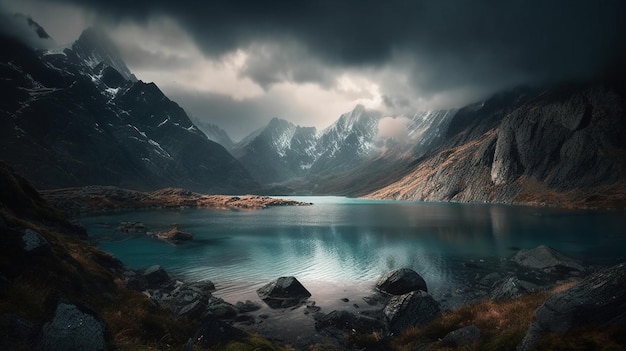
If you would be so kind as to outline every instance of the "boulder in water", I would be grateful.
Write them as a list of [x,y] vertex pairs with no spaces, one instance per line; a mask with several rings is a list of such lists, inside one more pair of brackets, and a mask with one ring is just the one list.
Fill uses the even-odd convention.
[[295,306],[311,296],[310,292],[293,276],[289,276],[287,277],[281,277],[273,281],[256,290],[258,295],[266,304],[272,308],[285,308]]
[[402,268],[386,274],[376,283],[376,289],[382,292],[393,295],[401,295],[406,294],[412,291],[423,291],[427,292],[427,286],[425,281],[418,273],[411,269],[407,268]]
[[546,270],[554,270],[560,267],[571,270],[581,271],[585,271],[585,269],[579,260],[577,260],[545,245],[542,245],[532,249],[521,250],[511,259],[521,266],[533,269]]

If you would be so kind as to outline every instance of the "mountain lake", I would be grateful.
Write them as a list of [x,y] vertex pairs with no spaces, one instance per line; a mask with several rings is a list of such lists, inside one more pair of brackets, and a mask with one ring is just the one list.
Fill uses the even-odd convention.
[[[454,307],[472,297],[471,282],[496,271],[505,275],[511,264],[510,259],[518,250],[546,245],[579,259],[588,265],[607,265],[626,260],[626,224],[624,211],[570,210],[509,205],[383,201],[330,197],[296,197],[290,199],[314,203],[310,206],[273,207],[263,210],[224,210],[202,209],[152,210],[110,213],[81,217],[80,221],[100,248],[114,255],[131,268],[140,269],[159,264],[171,274],[184,280],[212,280],[216,286],[215,295],[231,303],[248,300],[263,304],[256,294],[256,289],[279,276],[295,276],[312,294],[311,299],[327,313],[337,308],[353,309],[365,306],[363,298],[373,294],[375,282],[386,272],[409,266],[423,276],[433,297],[448,307]],[[143,222],[150,231],[168,230],[177,223],[181,230],[194,234],[194,241],[173,245],[153,238],[143,233],[124,233],[116,231],[121,222]]]

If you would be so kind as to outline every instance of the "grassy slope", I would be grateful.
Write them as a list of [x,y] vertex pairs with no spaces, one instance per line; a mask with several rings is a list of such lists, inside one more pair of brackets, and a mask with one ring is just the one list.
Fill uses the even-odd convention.
[[[110,327],[111,337],[108,342],[110,348],[124,350],[158,350],[167,349],[180,350],[197,329],[197,322],[175,316],[168,310],[155,307],[144,294],[126,289],[118,272],[124,268],[118,260],[83,241],[86,236],[84,230],[68,222],[61,213],[50,207],[27,181],[0,161],[0,214],[9,229],[0,231],[0,327],[0,336],[8,335],[11,327],[6,320],[6,314],[14,314],[37,324],[44,323],[52,317],[58,301],[64,299],[79,301],[91,307],[101,315]],[[51,246],[51,251],[28,255],[21,247],[21,235],[27,227],[43,235]],[[251,337],[241,342],[224,345],[215,349],[242,349],[279,350],[267,341],[256,337]],[[34,345],[22,342],[15,347],[29,351]]]

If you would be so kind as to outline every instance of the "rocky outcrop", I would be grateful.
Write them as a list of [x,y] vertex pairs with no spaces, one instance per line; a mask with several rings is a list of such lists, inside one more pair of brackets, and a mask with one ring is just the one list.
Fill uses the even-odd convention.
[[26,228],[22,237],[23,247],[24,250],[29,253],[46,252],[52,251],[50,245],[46,239],[42,235],[32,229]]
[[38,346],[41,351],[56,350],[93,351],[102,351],[107,350],[106,341],[108,337],[108,328],[105,322],[96,312],[85,306],[67,302],[60,302],[57,306],[53,319],[44,325],[41,340]]
[[503,279],[493,284],[489,296],[492,300],[510,300],[519,298],[528,293],[538,291],[543,288],[533,283],[519,279],[518,277],[512,276]]
[[429,294],[423,291],[414,291],[407,294],[392,297],[383,310],[385,322],[389,331],[393,333],[398,333],[410,327],[417,327],[425,325],[430,322],[438,316],[440,312],[440,306]]
[[[217,195],[208,195],[177,188],[166,188],[151,192],[142,192],[114,187],[89,186],[80,188],[69,188],[45,191],[42,192],[44,198],[57,208],[68,214],[80,214],[124,210],[133,210],[151,208],[205,208],[255,210],[278,206],[306,206],[312,204],[287,199],[283,199],[266,196],[251,195],[239,196]],[[122,225],[118,230],[133,232],[146,232],[147,228],[138,222],[130,222]]]
[[0,89],[3,93],[3,101],[0,105],[0,158],[25,175],[40,189],[47,189],[91,185],[111,185],[144,190],[153,190],[166,187],[182,187],[205,193],[246,193],[257,189],[259,185],[242,165],[221,146],[210,140],[191,121],[183,109],[169,98],[153,83],[145,83],[134,79],[116,51],[114,44],[103,34],[88,29],[73,46],[55,54],[34,50],[21,43],[2,36],[0,44],[4,49],[0,55],[0,62],[7,63],[0,68]]
[[172,244],[176,244],[181,242],[190,241],[194,239],[193,234],[180,230],[177,225],[168,231],[153,233],[152,236],[158,239]]
[[480,104],[467,106],[459,111],[450,123],[447,140],[441,147],[422,158],[413,161],[410,171],[403,170],[394,182],[366,196],[376,198],[410,200],[521,203],[576,207],[626,207],[626,117],[626,91],[622,85],[582,83],[565,85],[537,91],[528,90],[513,92],[506,98],[498,95]]
[[572,258],[544,245],[532,249],[524,250],[520,250],[512,259],[512,261],[524,267],[535,269],[550,271],[558,269],[564,269],[580,271],[585,271],[585,269],[579,260]]
[[537,340],[546,333],[551,332],[563,333],[577,326],[586,325],[597,326],[626,325],[626,262],[602,270],[589,276],[574,287],[550,297],[535,313],[536,317],[518,350],[530,350]]
[[256,290],[258,295],[266,304],[272,308],[282,308],[291,307],[299,304],[311,296],[310,292],[293,276],[281,277]]
[[388,273],[381,277],[376,284],[376,290],[392,295],[403,295],[413,291],[417,291],[419,290],[427,292],[427,286],[425,281],[418,273],[411,269],[407,268],[403,268]]

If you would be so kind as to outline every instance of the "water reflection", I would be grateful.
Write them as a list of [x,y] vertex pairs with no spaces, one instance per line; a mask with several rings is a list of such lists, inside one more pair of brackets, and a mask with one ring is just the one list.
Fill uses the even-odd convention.
[[[259,211],[242,212],[207,210],[151,211],[112,214],[81,219],[90,234],[103,239],[99,245],[135,269],[159,263],[174,273],[197,279],[211,279],[234,292],[243,289],[254,290],[258,285],[280,276],[294,275],[305,284],[342,283],[348,284],[371,283],[384,273],[400,267],[410,267],[421,273],[433,291],[453,290],[476,273],[467,267],[466,262],[485,262],[486,269],[496,267],[501,259],[512,255],[511,247],[529,248],[544,244],[591,261],[614,261],[624,257],[621,251],[626,239],[623,213],[567,211],[514,206],[356,201],[341,201],[324,199],[313,206],[307,207],[282,207]],[[165,228],[175,222],[195,235],[196,241],[174,247],[144,236],[124,236],[98,223],[106,222],[114,225],[124,221],[141,221],[153,229]]]

